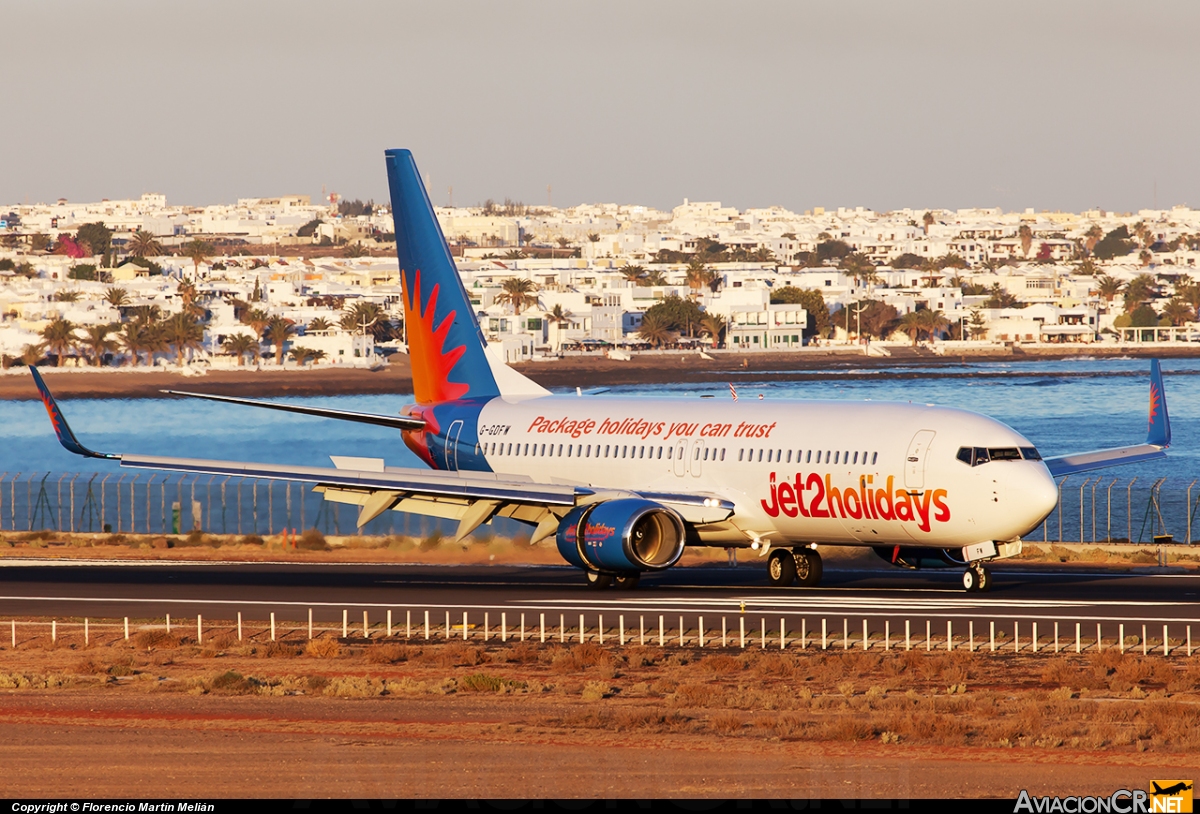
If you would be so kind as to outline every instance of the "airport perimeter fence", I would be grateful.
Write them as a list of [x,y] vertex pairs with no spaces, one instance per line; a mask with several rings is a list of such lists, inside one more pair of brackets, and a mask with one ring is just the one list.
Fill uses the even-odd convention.
[[324,621],[316,624],[310,608],[306,625],[296,619],[246,618],[238,611],[236,621],[166,615],[155,620],[108,619],[52,620],[11,619],[0,627],[14,650],[45,636],[54,644],[80,642],[85,646],[136,640],[141,633],[161,631],[198,644],[216,641],[305,643],[314,639],[335,638],[346,644],[413,643],[540,644],[630,646],[708,650],[904,651],[989,653],[1014,655],[1092,654],[1106,651],[1192,658],[1200,649],[1188,620],[1123,621],[1112,619],[1073,621],[1003,619],[998,620],[925,620],[873,618],[827,617],[805,613],[781,615],[746,613],[716,619],[702,615],[599,613],[593,611],[530,608],[524,611],[437,609],[386,609],[383,619],[377,606],[374,620],[365,609],[360,620],[343,608],[340,626]]
[[1058,480],[1058,501],[1055,509],[1040,528],[1024,537],[1027,542],[1100,543],[1170,543],[1191,545],[1200,532],[1196,524],[1200,501],[1200,478],[1188,481],[1138,477],[1126,479],[1103,475],[1095,476],[1069,476]]
[[[399,535],[424,539],[434,534],[453,535],[456,521],[389,511],[358,529],[357,506],[327,502],[307,484],[269,479],[148,473],[4,473],[0,474],[0,531],[33,531],[184,534],[197,530],[211,534],[270,535],[315,528],[327,535]],[[1060,480],[1057,506],[1041,527],[1024,538],[1031,543],[1191,543],[1200,533],[1196,523],[1200,507],[1200,478],[1187,482],[1158,479],[1071,476]],[[524,525],[498,517],[492,530],[504,537],[522,532]]]
[[[397,512],[386,512],[361,529],[357,528],[358,506],[327,502],[307,484],[279,480],[221,476],[165,475],[161,473],[42,473],[0,473],[0,531],[184,535],[196,530],[210,534],[266,536],[315,528],[327,535],[396,535],[424,539],[436,534],[451,535],[458,526],[455,521]],[[525,527],[501,517],[493,523],[496,534],[516,534]]]

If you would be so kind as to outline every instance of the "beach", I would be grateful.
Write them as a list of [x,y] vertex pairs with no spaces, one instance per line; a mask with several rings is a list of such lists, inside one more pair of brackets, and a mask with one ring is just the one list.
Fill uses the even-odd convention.
[[[695,353],[641,353],[624,362],[596,354],[514,364],[515,369],[547,388],[586,388],[663,383],[704,383],[758,379],[766,375],[785,381],[816,379],[851,369],[876,371],[885,375],[890,368],[918,365],[934,372],[904,375],[936,375],[936,368],[971,362],[1023,362],[1081,358],[1192,358],[1200,356],[1200,347],[1069,346],[1008,349],[991,346],[936,354],[925,348],[890,347],[891,357],[867,356],[853,348],[807,349],[802,351],[753,353],[709,352],[710,359]],[[165,397],[161,390],[170,389],[248,397],[304,397],[338,395],[412,394],[411,369],[407,355],[395,354],[378,370],[332,365],[307,369],[262,367],[212,370],[200,375],[186,375],[177,367],[126,369],[73,369],[39,368],[57,397],[70,399],[151,398]],[[31,378],[22,370],[10,370],[0,377],[0,400],[32,400],[38,397]]]

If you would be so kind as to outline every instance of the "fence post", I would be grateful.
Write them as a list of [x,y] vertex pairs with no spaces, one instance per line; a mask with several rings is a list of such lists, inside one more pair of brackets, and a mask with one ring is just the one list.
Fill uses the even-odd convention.
[[411,631],[411,610],[406,610],[406,634],[405,636],[406,640],[410,639],[412,634]]
[[1035,620],[1032,624],[1032,652],[1037,654],[1038,650],[1038,634],[1037,623]]
[[843,621],[843,650],[849,650],[849,645],[848,619],[844,618]]
[[89,620],[86,616],[84,619],[84,629],[85,647],[90,644],[90,639]]
[[202,623],[202,618],[201,614],[197,614],[197,642],[201,644],[203,640]]
[[1097,651],[1101,653],[1103,649],[1102,640],[1102,628],[1101,623],[1097,623]]
[[665,647],[665,635],[664,616],[660,614],[659,619],[659,643],[660,647]]
[[540,615],[540,642],[544,644],[546,640],[545,625],[545,614],[543,611]]
[[1059,630],[1059,623],[1056,621],[1054,624],[1054,651],[1057,655],[1060,651]]
[[740,646],[743,650],[746,646],[745,621],[744,616],[739,616],[740,628]]
[[910,652],[911,648],[911,631],[910,620],[906,619],[905,622],[905,650]]
[[501,619],[501,641],[506,643],[507,639],[507,627],[506,612],[502,612]]
[[1169,655],[1169,649],[1168,626],[1167,624],[1163,624],[1163,653],[1164,657]]
[[450,612],[448,609],[445,613],[445,639],[448,641],[451,637],[451,629]]
[[1119,650],[1122,655],[1125,651],[1125,627],[1123,622],[1119,626],[1119,637],[1120,641],[1119,646]]
[[625,632],[624,615],[620,613],[619,618],[619,642],[622,647],[625,645]]
[[705,633],[703,616],[698,616],[698,636],[697,640],[699,648],[703,649],[705,645],[705,641],[704,639]]
[[241,611],[238,611],[237,616],[237,636],[239,641],[243,640],[242,613]]
[[827,650],[828,646],[827,627],[827,620],[824,618],[822,618],[822,650]]
[[582,645],[585,641],[585,622],[584,615],[580,613],[579,620],[579,640]]
[[[388,638],[391,638],[393,632],[392,615],[392,610],[388,609],[386,613],[386,634]],[[464,624],[465,626],[465,619]]]
[[271,641],[276,641],[276,625],[275,612],[270,612],[270,619]]
[[969,620],[969,652],[973,653],[975,651],[974,642],[973,620]]
[[[312,640],[313,636],[313,612],[312,608],[308,608],[308,619],[307,636],[308,640]],[[391,610],[388,611],[389,627],[389,636],[390,634],[390,628]]]
[[1081,653],[1082,649],[1081,644],[1081,626],[1079,622],[1077,622],[1075,628],[1075,636],[1076,652],[1077,654]]
[[885,621],[885,652],[890,650],[890,619]]
[[989,624],[990,638],[990,652],[995,652],[995,622],[991,620]]
[[[124,638],[127,642],[129,639],[129,621],[128,617],[124,617]],[[15,645],[15,622],[14,624],[14,647]]]
[[953,651],[953,642],[952,621],[947,619],[947,641],[946,648],[948,652]]
[[645,647],[645,628],[644,615],[639,615],[639,629],[640,639],[639,637],[640,646]]
[[[463,615],[463,639],[465,642],[468,638],[468,611],[464,610]],[[390,610],[389,613],[389,622],[388,620],[389,635],[390,637]]]
[[1144,623],[1142,626],[1142,652],[1143,656],[1148,655],[1147,627]]
[[424,614],[424,640],[430,640],[430,626],[429,611],[425,609]]
[[490,616],[489,612],[485,611],[485,616],[483,630],[483,641],[486,642],[488,641],[490,632]]
[[365,639],[369,639],[369,634],[368,611],[364,609],[363,614],[363,635]]
[[55,643],[57,640],[57,635],[56,620],[52,620],[51,627],[52,643]]
[[1019,638],[1019,622],[1014,620],[1014,653],[1020,653]]

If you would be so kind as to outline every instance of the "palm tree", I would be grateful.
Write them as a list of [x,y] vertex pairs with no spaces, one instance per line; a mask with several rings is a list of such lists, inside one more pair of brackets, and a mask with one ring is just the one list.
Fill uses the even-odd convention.
[[61,367],[65,356],[78,345],[78,340],[75,334],[76,326],[61,317],[55,317],[41,332],[44,346],[51,354],[56,356],[56,366]]
[[345,245],[342,250],[342,258],[357,258],[368,255],[368,251],[359,240],[354,243]]
[[300,367],[304,367],[309,359],[313,358],[315,350],[301,346],[291,348],[289,354],[293,360]]
[[123,307],[129,303],[129,295],[127,289],[116,287],[110,287],[105,290],[104,299],[115,308]]
[[1022,223],[1018,230],[1018,235],[1021,243],[1023,254],[1027,257],[1031,247],[1033,236],[1032,228],[1027,224]]
[[710,268],[699,255],[693,255],[688,264],[686,271],[686,280],[689,287],[693,292],[693,296],[698,296],[701,289],[707,286],[711,287],[719,278],[717,272]]
[[666,276],[663,270],[655,268],[649,270],[641,281],[641,285],[648,287],[659,286],[663,286],[667,285],[667,281]]
[[537,287],[531,280],[522,278],[509,278],[502,283],[502,291],[495,297],[498,302],[510,304],[514,309],[514,314],[518,315],[527,307],[536,305],[538,300],[536,293]]
[[701,333],[711,337],[714,347],[723,347],[723,341],[726,328],[726,320],[717,314],[707,314],[701,322]]
[[79,301],[81,297],[81,292],[74,290],[66,290],[55,292],[52,297],[53,301],[62,302],[75,302]]
[[181,312],[174,315],[160,323],[160,335],[166,344],[174,349],[178,364],[182,367],[184,363],[185,355],[190,351],[203,348],[203,328],[189,313]]
[[36,365],[43,357],[43,346],[40,344],[25,344],[22,350],[21,359],[24,364],[31,367]]
[[130,355],[134,368],[138,365],[139,353],[144,352],[151,354],[160,347],[160,340],[156,328],[152,323],[139,320],[135,320],[124,323],[119,338],[120,346]]
[[670,323],[664,315],[651,313],[647,313],[643,318],[641,326],[638,331],[639,336],[653,347],[659,347],[664,344],[668,344],[674,340],[675,334],[670,328]]
[[1104,298],[1110,306],[1116,295],[1125,287],[1125,283],[1109,275],[1105,274],[1097,278],[1097,293]]
[[1169,319],[1174,326],[1179,326],[1194,321],[1196,316],[1195,310],[1189,303],[1178,297],[1175,297],[1170,300],[1164,308],[1163,315]]
[[84,337],[80,344],[88,348],[93,358],[93,366],[100,367],[104,353],[116,350],[118,342],[107,337],[113,330],[113,326],[108,324],[93,324],[84,328]]
[[139,228],[130,238],[127,247],[130,255],[141,258],[160,255],[163,253],[161,245],[152,234]]
[[1126,312],[1130,313],[1143,304],[1158,296],[1158,285],[1154,276],[1150,274],[1141,274],[1136,276],[1126,285],[1124,298]]
[[646,274],[646,270],[643,266],[639,265],[626,264],[617,271],[624,276],[628,282],[632,282],[642,286],[642,279]]
[[267,325],[270,321],[270,317],[263,309],[251,309],[244,314],[241,321],[252,329],[261,341],[265,333]]
[[237,357],[238,366],[244,366],[246,355],[252,355],[256,357],[260,349],[260,344],[256,338],[243,333],[237,333],[228,336],[222,346],[226,353]]
[[933,340],[936,334],[946,329],[949,325],[949,321],[940,310],[926,309],[917,312],[922,330],[926,333],[930,340]]
[[339,323],[341,328],[345,330],[364,334],[369,332],[378,337],[378,332],[386,332],[390,325],[384,325],[387,321],[387,316],[383,308],[377,303],[359,300],[343,311]]
[[923,330],[922,318],[919,312],[914,311],[905,314],[900,320],[897,328],[911,337],[913,346],[915,347]]
[[270,341],[274,345],[275,351],[276,365],[282,365],[282,360],[284,353],[284,345],[288,339],[296,333],[295,322],[280,316],[274,316],[267,325],[267,331]]
[[929,228],[935,223],[935,218],[931,211],[926,211],[922,218],[924,229],[924,233],[928,236]]
[[332,327],[332,323],[324,317],[315,317],[306,327],[306,331],[311,332],[322,332],[329,331]]
[[523,251],[519,249],[512,249],[508,251],[503,255],[503,259],[510,260],[518,260],[523,259],[527,256]]
[[212,254],[212,249],[211,245],[201,239],[197,238],[184,245],[183,250],[184,255],[192,260],[194,265],[194,278],[198,277],[198,266],[206,260]]
[[1084,233],[1084,246],[1087,254],[1090,255],[1096,244],[1104,237],[1104,231],[1099,225],[1094,224]]

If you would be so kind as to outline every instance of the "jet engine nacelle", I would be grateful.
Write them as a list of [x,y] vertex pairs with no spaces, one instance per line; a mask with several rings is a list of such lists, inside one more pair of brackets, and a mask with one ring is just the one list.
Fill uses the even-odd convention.
[[961,549],[948,549],[910,546],[890,547],[877,546],[873,548],[876,554],[895,566],[911,569],[956,567],[960,568],[965,565]]
[[568,562],[577,567],[601,573],[623,573],[662,570],[675,565],[683,554],[686,532],[683,521],[677,513],[655,502],[638,498],[624,498],[576,508],[563,518],[556,537],[558,551]]

